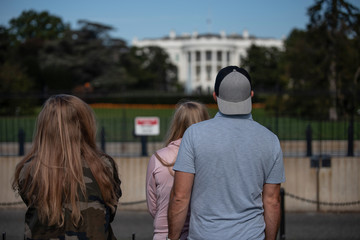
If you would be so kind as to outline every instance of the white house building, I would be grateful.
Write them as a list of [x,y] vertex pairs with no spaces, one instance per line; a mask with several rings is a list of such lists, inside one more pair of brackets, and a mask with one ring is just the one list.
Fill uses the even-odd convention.
[[267,38],[259,38],[253,37],[245,30],[242,35],[236,34],[227,35],[224,31],[219,34],[199,34],[195,32],[191,34],[184,34],[177,36],[175,32],[171,31],[169,35],[165,37],[156,39],[149,39],[139,40],[134,38],[132,45],[137,47],[156,46],[163,48],[168,54],[173,64],[177,66],[178,70],[178,79],[180,83],[184,84],[186,92],[189,93],[196,91],[207,92],[212,92],[217,72],[222,68],[229,65],[241,66],[241,57],[245,56],[247,48],[254,44],[259,46],[283,48],[283,40]]

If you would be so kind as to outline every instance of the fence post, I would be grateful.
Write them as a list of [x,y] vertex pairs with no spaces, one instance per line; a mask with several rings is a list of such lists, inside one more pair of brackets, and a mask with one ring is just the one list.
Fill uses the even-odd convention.
[[105,154],[106,147],[105,134],[105,130],[103,126],[102,125],[101,132],[101,149]]
[[3,232],[2,235],[2,240],[6,240],[6,232]]
[[25,133],[23,129],[21,128],[20,127],[18,134],[19,151],[19,156],[23,156],[24,154],[25,137]]
[[285,192],[284,188],[282,188],[280,189],[281,205],[281,213],[280,230],[280,240],[285,240]]
[[307,151],[306,156],[312,156],[312,129],[310,124],[309,123],[306,129],[306,141]]
[[348,130],[348,149],[347,156],[354,156],[354,120],[352,115],[349,125]]
[[141,138],[141,146],[142,152],[141,156],[148,156],[147,151],[147,136],[143,136],[139,137]]

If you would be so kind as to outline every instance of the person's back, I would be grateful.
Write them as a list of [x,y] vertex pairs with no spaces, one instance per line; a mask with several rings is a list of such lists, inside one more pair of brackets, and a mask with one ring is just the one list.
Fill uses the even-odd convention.
[[110,224],[114,217],[116,212],[118,201],[122,194],[120,186],[121,182],[119,178],[116,164],[112,158],[101,151],[96,145],[96,123],[95,116],[90,106],[75,96],[61,94],[52,96],[47,100],[38,116],[32,147],[23,159],[17,164],[14,176],[13,189],[19,193],[28,208],[25,217],[25,229],[24,238],[30,239],[116,239],[112,231]]
[[[160,149],[153,154],[150,159],[148,164],[146,180],[146,194],[147,204],[149,212],[154,219],[154,231],[153,240],[158,240],[165,239],[168,234],[168,227],[167,216],[169,197],[171,189],[173,185],[173,177],[174,173],[172,169],[176,158],[183,134],[188,127],[198,122],[209,119],[208,112],[206,106],[200,103],[192,101],[187,101],[179,103],[173,116],[166,141],[166,147]],[[189,216],[182,229],[180,239],[186,239],[188,234]]]
[[[195,169],[188,168],[179,165],[184,161],[175,164],[175,169],[180,168],[184,171],[195,171],[196,176],[194,182],[191,203],[191,226],[188,239],[200,239],[204,236],[212,236],[207,239],[264,239],[265,222],[263,216],[262,188],[265,183],[272,182],[272,177],[282,173],[276,172],[270,172],[273,165],[282,160],[280,145],[276,136],[263,126],[252,120],[251,115],[235,116],[229,116],[218,113],[213,119],[199,123],[188,129],[182,141],[188,141],[183,146],[190,146],[196,158],[194,162]],[[183,151],[178,154],[178,159],[186,159],[187,151]]]
[[[64,213],[64,222],[62,226],[57,226],[55,225],[49,226],[41,221],[39,217],[38,207],[33,206],[29,206],[25,215],[25,232],[24,234],[26,239],[66,239],[70,237],[73,239],[116,239],[114,235],[110,224],[113,220],[115,214],[104,202],[101,191],[91,170],[84,160],[83,163],[83,175],[86,180],[85,184],[86,190],[86,196],[82,196],[79,191],[80,198],[77,202],[81,209],[82,218],[81,223],[77,226],[74,225],[71,218],[71,208],[70,204],[65,204],[63,208]],[[114,160],[106,156],[104,156],[100,159],[108,166],[109,172],[114,171]],[[27,204],[28,200],[27,197],[23,194],[21,196]],[[23,172],[27,170],[29,164],[24,164]],[[25,180],[20,174],[20,183]]]
[[252,119],[251,111],[252,107],[251,99],[254,93],[251,88],[251,78],[245,69],[233,66],[229,66],[220,70],[216,78],[213,96],[219,107],[219,111],[213,119],[196,124],[187,129],[184,135],[174,167],[175,172],[174,185],[169,206],[169,239],[176,239],[179,234],[179,230],[184,221],[186,210],[190,205],[191,211],[189,234],[188,240],[211,239],[270,239],[275,239],[280,220],[280,183],[285,181],[282,153],[279,140],[273,133]]

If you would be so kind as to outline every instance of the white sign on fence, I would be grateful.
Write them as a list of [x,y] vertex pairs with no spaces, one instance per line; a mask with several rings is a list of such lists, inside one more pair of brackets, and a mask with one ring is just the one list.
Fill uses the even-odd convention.
[[136,117],[135,120],[135,135],[140,136],[150,136],[159,135],[160,133],[160,121],[159,117]]

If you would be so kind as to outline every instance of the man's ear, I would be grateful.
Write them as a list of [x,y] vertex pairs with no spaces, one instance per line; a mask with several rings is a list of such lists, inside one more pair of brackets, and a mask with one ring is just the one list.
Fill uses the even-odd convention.
[[251,97],[255,96],[254,95],[254,91],[251,91]]
[[213,97],[215,101],[216,103],[217,101],[217,97],[215,91],[213,93]]

